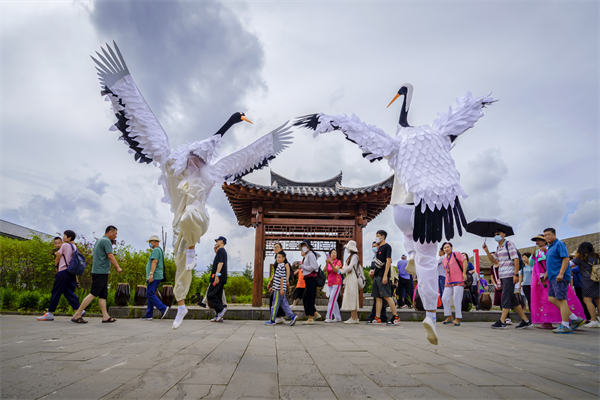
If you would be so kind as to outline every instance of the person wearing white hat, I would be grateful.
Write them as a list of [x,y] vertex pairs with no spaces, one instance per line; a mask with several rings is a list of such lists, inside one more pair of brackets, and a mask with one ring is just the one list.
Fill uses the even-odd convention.
[[146,294],[147,296],[147,311],[144,317],[140,318],[141,320],[148,321],[152,321],[155,306],[161,313],[161,320],[165,317],[170,307],[165,306],[157,297],[156,292],[160,283],[164,277],[164,257],[163,250],[159,247],[160,241],[158,235],[152,235],[147,242],[152,251],[149,257],[146,268],[147,288]]
[[360,275],[358,268],[360,268],[359,262],[358,251],[355,241],[349,241],[344,247],[349,251],[349,255],[345,262],[344,266],[341,270],[341,274],[346,274],[344,293],[341,310],[351,312],[351,318],[344,322],[347,324],[359,324],[359,319],[357,314],[357,310],[359,306],[359,294],[358,279]]

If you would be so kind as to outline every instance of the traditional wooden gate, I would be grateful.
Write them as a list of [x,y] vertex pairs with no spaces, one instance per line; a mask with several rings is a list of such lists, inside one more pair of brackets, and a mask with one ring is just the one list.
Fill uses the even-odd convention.
[[255,247],[253,293],[253,306],[262,306],[264,266],[265,256],[273,256],[272,249],[274,244],[280,242],[285,251],[298,251],[298,243],[309,238],[317,251],[329,251],[335,248],[341,260],[343,253],[343,246],[351,240],[356,241],[362,264],[362,230],[390,203],[393,181],[393,176],[380,183],[370,186],[358,188],[342,187],[342,173],[326,181],[318,182],[294,182],[271,171],[271,186],[264,186],[251,183],[242,179],[236,183],[224,184],[223,188],[235,214],[239,225],[256,228]]

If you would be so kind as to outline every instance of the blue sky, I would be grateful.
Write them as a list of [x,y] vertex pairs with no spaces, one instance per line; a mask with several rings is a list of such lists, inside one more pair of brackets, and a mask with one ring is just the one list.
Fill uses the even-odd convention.
[[[461,138],[452,152],[469,198],[462,202],[468,219],[489,217],[504,220],[516,227],[515,243],[527,247],[530,238],[551,225],[562,238],[599,231],[598,38],[598,2],[387,2],[383,3],[315,2],[45,2],[2,2],[2,199],[1,218],[49,233],[72,229],[88,237],[110,224],[119,226],[119,239],[142,249],[148,236],[170,226],[172,217],[157,183],[159,171],[154,166],[136,164],[110,127],[115,120],[102,96],[90,55],[112,39],[118,43],[136,83],[167,132],[172,147],[213,134],[234,111],[243,111],[255,124],[237,124],[225,137],[224,153],[235,150],[291,118],[313,112],[352,113],[394,135],[400,107],[385,108],[402,83],[411,82],[415,88],[409,119],[413,126],[429,124],[468,90],[477,95],[491,94],[500,100],[485,111],[485,116]],[[293,146],[271,164],[272,171],[294,180],[325,180],[343,170],[345,186],[364,186],[379,182],[392,174],[386,163],[367,163],[354,145],[333,134],[313,139],[309,131],[297,130]],[[216,187],[208,203],[212,224],[199,246],[199,270],[212,261],[212,239],[222,234],[229,238],[228,250],[235,270],[253,260],[254,230],[238,226],[221,189]],[[396,259],[403,250],[403,236],[393,224],[389,208],[364,230],[367,244],[379,228],[388,230]],[[469,235],[454,241],[456,248],[470,253],[481,245],[481,239]],[[268,169],[246,176],[250,182],[269,184]]]

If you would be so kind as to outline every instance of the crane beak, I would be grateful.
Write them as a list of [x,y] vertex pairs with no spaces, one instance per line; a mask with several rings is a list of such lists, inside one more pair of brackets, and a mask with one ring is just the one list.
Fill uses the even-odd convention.
[[244,116],[241,116],[241,119],[252,124],[254,123],[248,119]]
[[396,100],[400,97],[400,94],[396,94],[396,95],[393,99],[388,105],[386,108],[390,108],[388,107]]

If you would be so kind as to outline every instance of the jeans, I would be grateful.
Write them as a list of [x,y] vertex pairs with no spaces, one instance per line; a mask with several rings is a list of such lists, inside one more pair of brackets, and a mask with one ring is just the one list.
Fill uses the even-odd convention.
[[152,280],[154,281],[147,284],[147,293],[146,291],[147,299],[147,310],[145,318],[152,318],[153,314],[154,306],[162,313],[168,308],[157,298],[156,291],[161,281],[156,280]]
[[80,305],[79,298],[74,294],[77,284],[75,275],[70,274],[67,270],[59,271],[55,276],[55,280],[51,294],[50,304],[48,310],[50,313],[54,313],[58,305],[60,298],[64,294],[71,307],[76,311]]

